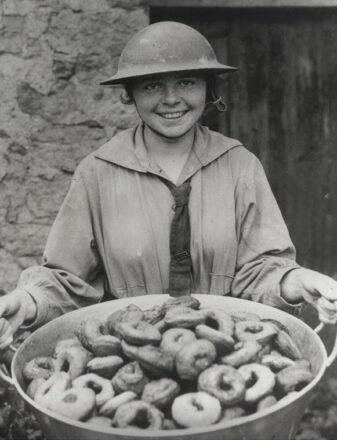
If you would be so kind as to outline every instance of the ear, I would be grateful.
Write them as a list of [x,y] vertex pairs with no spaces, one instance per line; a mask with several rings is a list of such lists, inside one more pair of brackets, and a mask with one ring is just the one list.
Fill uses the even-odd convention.
[[134,103],[133,97],[132,96],[128,90],[124,89],[121,93],[120,96],[120,100],[123,104],[128,105],[130,105]]

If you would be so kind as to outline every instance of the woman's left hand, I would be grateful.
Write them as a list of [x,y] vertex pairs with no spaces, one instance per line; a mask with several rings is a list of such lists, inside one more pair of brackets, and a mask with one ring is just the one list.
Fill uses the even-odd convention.
[[312,270],[303,268],[299,268],[291,271],[285,276],[281,283],[281,295],[288,303],[295,303],[304,300],[308,303],[312,304],[318,311],[320,321],[329,324],[335,324],[337,321],[337,283],[333,278]]

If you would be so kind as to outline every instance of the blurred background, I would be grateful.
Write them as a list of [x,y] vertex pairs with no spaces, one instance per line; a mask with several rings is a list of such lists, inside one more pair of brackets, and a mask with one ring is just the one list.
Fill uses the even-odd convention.
[[[49,229],[68,188],[73,173],[80,160],[118,132],[134,124],[137,120],[133,107],[121,104],[119,100],[120,90],[100,86],[99,81],[112,75],[117,67],[118,57],[124,45],[135,32],[149,23],[164,20],[181,21],[198,29],[209,39],[221,61],[239,68],[238,72],[221,78],[219,88],[228,106],[227,113],[210,112],[203,121],[211,128],[238,139],[262,161],[298,252],[298,263],[334,276],[337,270],[337,0],[55,0],[1,0],[0,8],[0,294],[14,289],[21,270],[40,261]],[[327,339],[331,338],[331,331],[327,331]]]

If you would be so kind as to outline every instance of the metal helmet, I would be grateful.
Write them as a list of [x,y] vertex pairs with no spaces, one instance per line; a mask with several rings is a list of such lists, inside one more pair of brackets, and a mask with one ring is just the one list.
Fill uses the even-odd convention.
[[237,68],[221,64],[217,59],[214,50],[204,36],[191,27],[181,23],[170,21],[156,23],[148,26],[136,33],[126,45],[123,50],[120,57],[116,74],[108,79],[101,81],[100,84],[105,85],[109,85],[122,84],[131,79],[162,73],[193,71],[201,71],[218,74],[235,71]]

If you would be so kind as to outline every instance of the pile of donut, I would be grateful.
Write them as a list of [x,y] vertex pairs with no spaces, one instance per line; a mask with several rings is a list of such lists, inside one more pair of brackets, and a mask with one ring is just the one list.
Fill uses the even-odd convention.
[[206,426],[254,413],[270,406],[291,393],[296,393],[313,379],[310,363],[302,357],[300,349],[282,324],[272,319],[261,319],[258,315],[247,312],[228,313],[215,307],[200,307],[200,303],[193,295],[168,299],[163,305],[143,310],[134,305],[115,311],[103,323],[94,317],[81,323],[73,338],[58,341],[52,357],[38,357],[26,363],[23,370],[24,377],[27,382],[27,394],[40,405],[63,416],[100,426],[117,428],[158,429],[167,430]]

